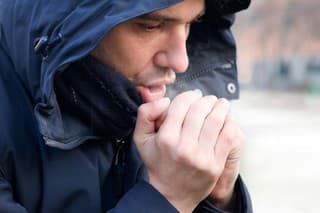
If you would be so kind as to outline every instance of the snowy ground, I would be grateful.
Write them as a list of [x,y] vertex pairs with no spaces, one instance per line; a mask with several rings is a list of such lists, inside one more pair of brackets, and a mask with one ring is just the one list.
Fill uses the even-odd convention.
[[241,126],[247,137],[247,141],[242,164],[242,175],[248,187],[252,197],[254,208],[254,212],[261,213],[320,213],[320,138],[320,96],[315,96],[292,93],[259,92],[243,91],[240,100],[233,103],[233,112],[239,120]]

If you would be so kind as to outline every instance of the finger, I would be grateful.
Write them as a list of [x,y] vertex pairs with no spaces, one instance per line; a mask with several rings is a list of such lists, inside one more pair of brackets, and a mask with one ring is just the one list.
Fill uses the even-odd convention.
[[230,108],[230,105],[228,101],[224,99],[219,99],[215,104],[211,113],[207,116],[200,134],[199,141],[199,146],[203,149],[208,151],[213,152],[216,143],[219,135],[223,127],[226,118]]
[[185,147],[190,144],[193,144],[198,145],[199,140],[199,136],[205,120],[207,116],[211,111],[217,99],[215,96],[205,96],[198,101],[192,104],[186,116],[184,121],[183,126],[181,137],[181,146],[185,146]]
[[149,137],[155,134],[155,125],[156,121],[168,108],[170,104],[170,99],[168,98],[163,98],[161,99],[153,102],[142,104],[138,109],[137,119],[135,129],[134,137],[134,141],[138,142],[145,141],[145,138]]
[[160,128],[164,121],[167,116],[168,110],[166,110],[166,111],[162,113],[160,117],[156,120],[155,126],[155,130],[158,131],[159,127]]
[[167,115],[162,125],[159,130],[159,133],[166,135],[169,134],[173,134],[181,136],[180,135],[182,126],[186,115],[192,103],[202,97],[202,94],[200,90],[195,90],[191,91],[185,92],[177,96],[172,102],[168,110]]
[[[215,152],[216,159],[218,163],[225,164],[226,161],[228,157],[233,159],[229,159],[232,161],[234,159],[239,158],[239,156],[243,141],[243,137],[239,128],[232,116],[231,114],[228,114],[226,121],[222,130],[219,136],[218,135],[217,143],[214,150]],[[231,156],[231,154],[233,155],[235,156]]]

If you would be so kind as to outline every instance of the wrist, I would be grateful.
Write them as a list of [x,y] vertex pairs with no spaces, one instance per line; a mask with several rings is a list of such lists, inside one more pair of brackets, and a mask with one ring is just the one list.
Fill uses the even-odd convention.
[[192,196],[187,196],[185,195],[189,193],[174,193],[174,190],[173,192],[172,188],[163,187],[163,184],[158,184],[160,183],[156,181],[152,178],[149,178],[149,184],[153,186],[162,196],[166,198],[169,203],[173,206],[181,213],[191,213],[196,207],[200,201],[195,201]]
[[235,212],[236,208],[236,200],[237,200],[235,192],[233,188],[231,191],[223,196],[215,197],[211,195],[209,196],[209,200],[211,201],[213,205],[219,209],[226,211],[233,212]]

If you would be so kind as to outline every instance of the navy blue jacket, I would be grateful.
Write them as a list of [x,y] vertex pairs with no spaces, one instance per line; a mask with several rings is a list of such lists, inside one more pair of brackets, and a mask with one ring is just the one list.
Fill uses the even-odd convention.
[[[176,212],[175,208],[156,190],[148,183],[145,169],[132,141],[132,133],[136,117],[137,107],[141,104],[141,100],[133,85],[122,75],[87,56],[98,44],[101,39],[116,25],[134,17],[173,5],[181,0],[134,0],[58,1],[36,0],[21,1],[13,0],[1,0],[0,5],[0,169],[0,213],[29,212],[146,212]],[[184,90],[199,88],[206,94],[212,94],[230,99],[238,97],[238,89],[235,57],[235,45],[230,29],[234,19],[234,15],[226,15],[248,7],[249,1],[238,0],[234,6],[227,5],[217,4],[212,1],[207,1],[207,11],[203,21],[193,26],[187,43],[190,65],[187,72],[178,76],[177,81],[168,91],[168,95],[172,96]],[[252,212],[250,198],[240,177],[236,183],[237,201],[240,212]],[[194,211],[201,212],[221,212],[205,199]]]

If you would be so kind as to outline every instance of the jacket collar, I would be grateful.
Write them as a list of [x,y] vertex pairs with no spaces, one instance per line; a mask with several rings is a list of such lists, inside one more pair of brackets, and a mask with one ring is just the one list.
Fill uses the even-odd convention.
[[49,136],[44,137],[47,145],[64,149],[71,149],[90,139],[100,139],[112,141],[127,137],[132,131],[135,124],[137,108],[142,102],[140,97],[135,87],[125,76],[102,64],[92,57],[89,56],[72,64],[62,72],[55,77],[54,86],[55,95],[57,102],[56,106],[44,116],[41,116],[42,123],[48,124],[42,127],[42,132]]

